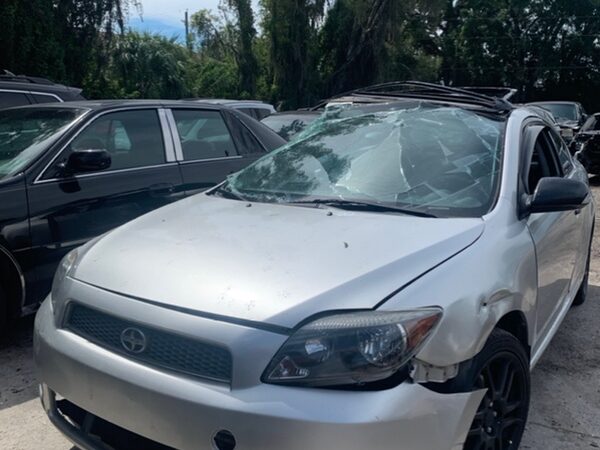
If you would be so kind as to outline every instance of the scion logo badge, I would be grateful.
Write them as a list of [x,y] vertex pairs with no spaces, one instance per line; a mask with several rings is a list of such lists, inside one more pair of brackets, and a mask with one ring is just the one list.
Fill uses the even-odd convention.
[[135,353],[136,354],[141,353],[145,350],[147,345],[147,341],[146,337],[142,331],[138,329],[134,328],[127,328],[123,330],[120,336],[121,343],[124,349],[131,353]]

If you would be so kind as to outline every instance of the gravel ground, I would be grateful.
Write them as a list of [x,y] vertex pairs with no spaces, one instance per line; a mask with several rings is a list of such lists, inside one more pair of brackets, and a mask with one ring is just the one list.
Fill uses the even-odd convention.
[[[600,448],[600,227],[596,227],[590,278],[590,288],[588,301],[580,307],[571,310],[546,352],[532,374],[532,403],[527,429],[521,448],[537,450],[567,450]],[[37,381],[32,361],[31,318],[21,322],[12,334],[0,342],[0,450],[67,450],[73,447],[52,426],[44,414],[37,396]],[[600,178],[591,179],[598,205],[600,205]]]

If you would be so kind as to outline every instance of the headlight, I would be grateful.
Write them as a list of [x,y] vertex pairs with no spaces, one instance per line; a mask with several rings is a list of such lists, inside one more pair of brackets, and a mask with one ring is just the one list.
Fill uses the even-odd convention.
[[71,251],[62,259],[54,276],[52,286],[52,292],[51,297],[53,309],[56,312],[57,301],[63,297],[61,290],[64,280],[72,271],[78,259],[80,249],[76,248]]
[[283,345],[264,372],[262,381],[268,383],[303,386],[334,386],[360,384],[386,379],[408,363],[418,351],[442,316],[442,310],[438,308],[424,308],[416,310],[400,312],[366,311],[332,315],[315,320],[297,330]]

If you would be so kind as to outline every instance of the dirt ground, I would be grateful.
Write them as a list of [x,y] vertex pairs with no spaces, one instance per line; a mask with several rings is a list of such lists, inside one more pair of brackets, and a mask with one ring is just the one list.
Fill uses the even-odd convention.
[[[589,297],[585,304],[571,310],[546,352],[532,374],[532,398],[530,415],[526,432],[521,448],[537,450],[567,450],[600,448],[600,227],[596,227],[594,242]],[[67,450],[73,447],[50,424],[43,411],[37,396],[38,391],[36,376],[32,361],[32,346],[31,331],[33,322],[31,318],[22,321],[11,335],[0,342],[0,450]],[[600,205],[600,178],[591,179],[598,205]]]

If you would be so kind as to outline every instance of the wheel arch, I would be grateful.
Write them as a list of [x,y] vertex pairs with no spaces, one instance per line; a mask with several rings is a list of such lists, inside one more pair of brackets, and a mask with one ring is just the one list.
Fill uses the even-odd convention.
[[529,327],[524,313],[518,310],[514,310],[507,313],[499,319],[494,328],[503,330],[516,337],[523,346],[528,356],[530,356],[531,345],[530,344]]
[[26,288],[24,275],[20,266],[12,254],[4,247],[0,244],[0,282],[7,298],[8,317],[12,317],[20,315],[24,304]]

